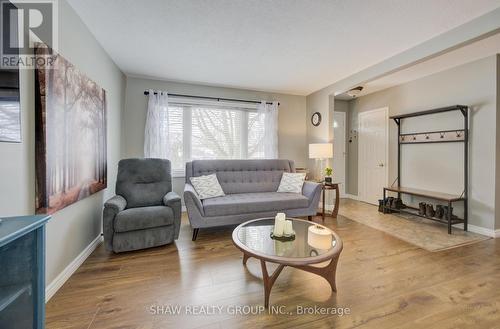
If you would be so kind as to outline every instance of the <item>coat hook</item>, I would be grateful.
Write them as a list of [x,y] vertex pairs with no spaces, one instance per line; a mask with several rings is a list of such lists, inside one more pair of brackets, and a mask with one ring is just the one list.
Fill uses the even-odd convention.
[[440,138],[443,139],[444,138],[446,133],[445,132],[441,132],[440,134]]
[[461,137],[461,132],[459,131],[456,132],[456,136],[457,138]]
[[425,134],[425,139],[428,140],[429,139],[429,135],[427,134]]
[[414,134],[413,136],[413,140],[415,141],[416,140],[416,136]]

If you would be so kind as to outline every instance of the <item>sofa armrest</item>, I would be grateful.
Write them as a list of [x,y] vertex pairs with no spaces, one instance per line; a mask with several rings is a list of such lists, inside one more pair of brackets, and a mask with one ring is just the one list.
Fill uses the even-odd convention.
[[117,195],[106,201],[104,205],[103,216],[103,229],[104,241],[105,245],[108,250],[112,250],[112,243],[114,231],[114,220],[117,214],[125,209],[127,204],[126,200],[120,195]]
[[166,194],[163,198],[163,202],[166,207],[170,207],[173,211],[174,215],[174,239],[177,239],[179,235],[180,230],[181,216],[181,210],[182,208],[181,203],[181,199],[178,194],[172,191]]
[[188,215],[190,210],[193,206],[197,208],[198,212],[202,215],[204,215],[204,213],[203,206],[198,194],[192,185],[188,183],[185,184],[184,193],[184,200],[188,213]]
[[309,205],[315,196],[321,192],[321,184],[319,183],[314,182],[310,181],[305,181],[303,185],[302,194],[309,199]]

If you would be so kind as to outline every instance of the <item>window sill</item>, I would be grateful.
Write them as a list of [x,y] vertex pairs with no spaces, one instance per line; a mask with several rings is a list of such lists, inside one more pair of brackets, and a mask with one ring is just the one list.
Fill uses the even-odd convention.
[[173,171],[172,174],[172,178],[185,178],[185,172],[183,171]]

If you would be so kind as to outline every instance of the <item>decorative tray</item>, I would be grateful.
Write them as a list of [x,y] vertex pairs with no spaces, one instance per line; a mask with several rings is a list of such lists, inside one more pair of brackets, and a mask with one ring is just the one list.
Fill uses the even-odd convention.
[[273,232],[271,232],[270,235],[271,238],[275,240],[282,241],[282,242],[291,241],[295,240],[295,234],[294,234],[287,236],[274,236]]

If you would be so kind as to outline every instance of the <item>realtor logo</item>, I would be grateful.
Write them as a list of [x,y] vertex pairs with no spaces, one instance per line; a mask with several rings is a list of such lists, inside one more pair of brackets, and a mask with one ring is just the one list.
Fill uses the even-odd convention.
[[0,11],[1,23],[0,44],[1,68],[34,68],[35,64],[35,60],[34,53],[35,43],[42,43],[47,45],[49,49],[58,50],[57,21],[57,0],[22,0],[16,1],[0,0]]

